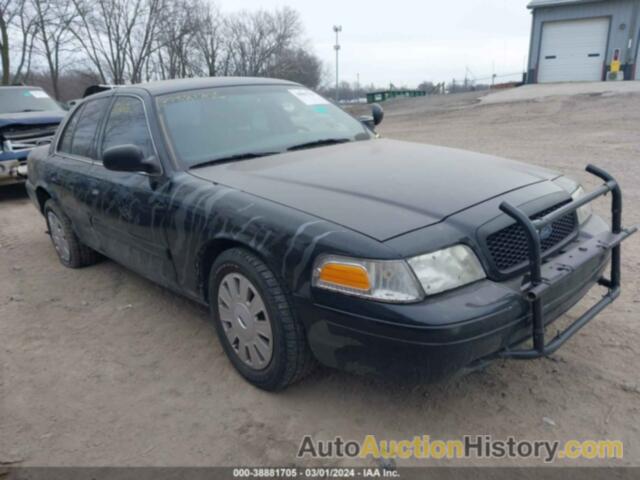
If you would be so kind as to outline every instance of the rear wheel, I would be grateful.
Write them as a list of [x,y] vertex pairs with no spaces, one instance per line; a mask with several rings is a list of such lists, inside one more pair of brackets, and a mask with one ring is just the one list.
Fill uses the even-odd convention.
[[311,370],[314,360],[306,342],[305,330],[295,317],[290,301],[290,297],[272,271],[254,254],[242,248],[233,248],[221,254],[211,268],[209,287],[210,309],[218,335],[228,357],[239,373],[252,384],[266,390],[280,390],[302,378]]
[[97,263],[100,258],[99,254],[82,243],[73,230],[71,221],[62,211],[58,205],[54,200],[48,199],[44,206],[44,212],[51,240],[60,261],[65,266],[71,268],[79,268]]

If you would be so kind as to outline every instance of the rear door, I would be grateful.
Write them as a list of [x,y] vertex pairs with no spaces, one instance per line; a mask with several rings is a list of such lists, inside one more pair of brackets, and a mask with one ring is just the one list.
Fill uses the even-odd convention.
[[578,81],[602,81],[610,24],[610,20],[606,17],[593,19],[551,22],[544,23],[542,33],[538,78],[538,83]]
[[89,175],[94,160],[97,134],[102,120],[109,106],[110,98],[106,97],[84,102],[72,115],[65,125],[62,133],[57,143],[51,162],[47,162],[47,171],[45,178],[53,196],[58,202],[65,213],[72,221],[75,230],[83,242],[92,247],[96,247],[96,238],[90,224],[90,205],[92,194],[94,188]]
[[[144,173],[118,172],[107,170],[99,159],[90,171],[96,190],[91,209],[91,224],[100,237],[100,250],[113,259],[155,281],[167,286],[175,285],[175,272],[169,252],[164,226],[166,212],[168,180],[164,175],[151,176]],[[107,115],[97,149],[100,160],[104,151],[112,147],[133,144],[142,149],[146,157],[158,157],[149,128],[143,100],[136,96],[122,94],[116,96]]]

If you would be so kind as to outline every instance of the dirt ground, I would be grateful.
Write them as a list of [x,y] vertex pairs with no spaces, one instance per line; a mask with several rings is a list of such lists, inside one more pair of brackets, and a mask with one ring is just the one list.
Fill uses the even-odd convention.
[[[269,394],[249,386],[231,368],[201,307],[162,289],[110,261],[80,271],[61,267],[45,233],[45,223],[19,187],[0,190],[0,463],[16,462],[22,465],[100,466],[111,465],[292,465],[304,434],[320,439],[359,439],[371,433],[385,439],[400,439],[425,434],[446,439],[468,434],[491,434],[494,438],[547,439],[621,439],[625,445],[624,459],[608,463],[618,465],[640,465],[640,235],[627,242],[623,251],[624,291],[620,299],[550,359],[525,362],[499,361],[485,370],[435,386],[369,379],[324,369],[283,393]],[[504,156],[551,167],[581,180],[590,188],[598,184],[582,170],[591,161],[619,177],[626,197],[625,224],[640,223],[640,93],[598,93],[481,104],[476,94],[386,103],[386,118],[380,132],[387,137],[445,145]],[[600,297],[597,288],[567,316],[567,321]],[[506,462],[474,460],[457,464],[501,464]],[[596,209],[606,215],[606,203],[601,200]],[[603,464],[593,460],[582,460],[583,465]]]

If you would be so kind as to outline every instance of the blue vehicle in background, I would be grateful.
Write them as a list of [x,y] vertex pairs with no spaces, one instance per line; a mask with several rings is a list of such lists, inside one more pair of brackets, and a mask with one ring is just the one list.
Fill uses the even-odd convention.
[[25,181],[27,174],[27,156],[33,148],[44,145],[49,144],[60,122],[66,116],[66,111],[43,90],[39,87],[19,86],[0,87],[0,186]]

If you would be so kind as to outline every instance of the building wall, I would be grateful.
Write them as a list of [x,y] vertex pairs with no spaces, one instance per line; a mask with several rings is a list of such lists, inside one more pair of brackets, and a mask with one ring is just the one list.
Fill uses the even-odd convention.
[[[636,61],[638,39],[640,26],[639,16],[640,12],[640,0],[610,0],[600,2],[550,7],[534,8],[533,13],[529,62],[528,83],[536,82],[543,26],[545,22],[585,19],[599,17],[610,17],[611,21],[607,51],[605,62],[608,70],[615,49],[619,48],[621,52],[621,57],[626,79],[631,79],[635,70],[634,66]],[[630,37],[633,39],[631,48],[627,48]],[[623,23],[625,28],[621,29]]]

